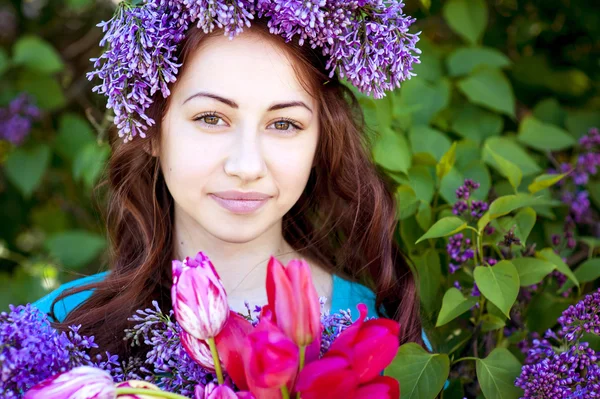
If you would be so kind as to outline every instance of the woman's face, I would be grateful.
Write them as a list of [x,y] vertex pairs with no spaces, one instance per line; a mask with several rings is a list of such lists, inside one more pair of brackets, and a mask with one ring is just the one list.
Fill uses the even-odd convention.
[[[169,108],[163,120],[159,153],[161,167],[169,190],[175,201],[176,223],[182,223],[189,227],[198,228],[223,241],[234,243],[249,242],[270,229],[281,229],[281,219],[298,200],[308,181],[319,137],[318,111],[316,102],[301,86],[284,51],[259,34],[247,30],[232,40],[224,36],[208,38],[186,62],[186,67],[171,95]],[[224,191],[257,192],[270,197],[264,201],[223,201]]]

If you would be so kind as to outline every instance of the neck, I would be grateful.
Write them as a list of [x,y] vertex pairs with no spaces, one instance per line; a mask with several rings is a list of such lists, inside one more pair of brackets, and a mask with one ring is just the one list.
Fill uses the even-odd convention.
[[285,265],[292,259],[300,257],[285,240],[282,233],[282,225],[281,221],[271,227],[261,235],[249,241],[237,242],[227,241],[212,234],[201,227],[191,217],[184,217],[178,218],[175,211],[174,245],[176,258],[182,260],[187,256],[194,257],[199,251],[203,251],[210,259],[220,276],[228,296],[232,300],[245,297],[250,301],[255,297],[265,292],[266,271],[270,255],[274,256]]

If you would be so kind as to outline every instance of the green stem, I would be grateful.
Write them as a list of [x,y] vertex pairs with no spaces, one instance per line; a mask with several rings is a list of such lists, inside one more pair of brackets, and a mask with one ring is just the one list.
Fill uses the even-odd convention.
[[169,392],[149,389],[135,388],[117,388],[116,391],[117,397],[120,395],[133,394],[137,394],[147,396],[155,396],[160,398],[173,399],[189,399],[188,397]]
[[282,399],[290,399],[290,395],[288,390],[286,386],[285,385],[281,387]]
[[215,371],[217,375],[218,382],[220,385],[223,384],[224,380],[222,371],[220,361],[217,350],[215,341],[213,336],[213,338],[206,339],[208,343],[210,348],[214,363],[215,367]]
[[305,360],[306,346],[300,346],[300,354],[299,367],[299,371],[303,369],[305,362]]

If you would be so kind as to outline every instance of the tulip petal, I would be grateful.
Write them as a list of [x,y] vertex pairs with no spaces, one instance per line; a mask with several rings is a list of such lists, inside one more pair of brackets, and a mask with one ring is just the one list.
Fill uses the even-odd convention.
[[242,353],[245,349],[246,337],[253,329],[252,325],[244,318],[235,312],[231,311],[229,317],[222,330],[215,338],[217,349],[228,374],[240,390],[248,390],[248,384],[246,378],[243,363]]
[[210,348],[206,341],[199,340],[182,330],[180,333],[180,340],[187,354],[197,363],[208,370],[213,371],[215,370],[214,362]]
[[400,391],[399,382],[393,378],[388,376],[378,376],[369,382],[368,384],[362,385],[356,390],[352,399],[398,399],[400,396]]
[[87,398],[102,399],[114,399],[116,396],[116,389],[112,378],[109,373],[103,370],[87,366],[81,366],[68,371],[58,374],[47,379],[36,385],[26,392],[23,399],[83,399]]
[[308,364],[302,369],[299,375],[295,386],[295,390],[301,393],[302,399],[342,398],[347,397],[351,397],[358,385],[358,380],[357,375],[350,369],[350,364],[344,357],[336,356],[329,356]]

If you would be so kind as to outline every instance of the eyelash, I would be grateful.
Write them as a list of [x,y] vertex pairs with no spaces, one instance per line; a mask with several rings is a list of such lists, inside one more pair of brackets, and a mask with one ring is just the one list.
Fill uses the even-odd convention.
[[[293,130],[286,130],[274,129],[285,134],[291,134],[302,129],[297,123],[297,122],[291,119],[287,118],[282,118],[272,123],[286,122],[293,126]],[[215,110],[214,111],[206,112],[198,116],[193,119],[195,121],[199,121],[203,118],[208,116],[215,117],[222,119]],[[215,128],[219,126],[204,123],[204,125],[210,128]]]

